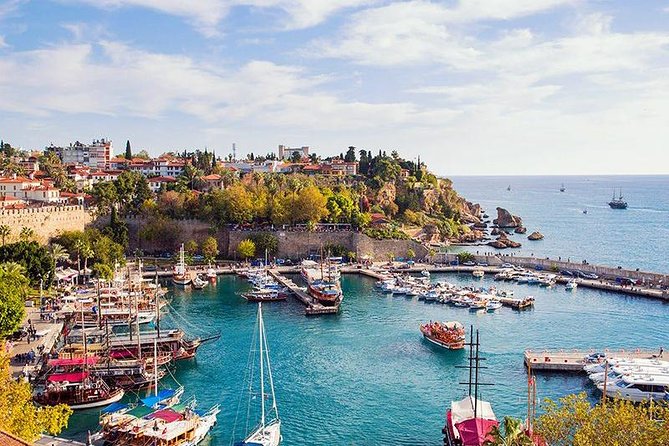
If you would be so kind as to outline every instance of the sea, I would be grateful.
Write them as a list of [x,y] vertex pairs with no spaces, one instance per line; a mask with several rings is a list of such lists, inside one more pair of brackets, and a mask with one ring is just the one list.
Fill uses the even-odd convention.
[[[295,300],[262,305],[284,446],[313,445],[442,445],[446,411],[452,400],[463,398],[467,392],[467,351],[446,351],[423,341],[418,325],[431,320],[456,320],[479,331],[481,357],[486,357],[479,381],[490,384],[480,388],[480,397],[490,402],[499,420],[506,416],[524,417],[527,412],[527,376],[523,363],[523,350],[560,349],[657,348],[669,346],[666,324],[669,319],[669,305],[660,301],[582,288],[569,292],[562,286],[547,288],[511,283],[497,283],[489,276],[476,280],[470,274],[432,274],[432,281],[445,280],[458,284],[514,290],[515,296],[533,295],[537,300],[534,309],[518,311],[504,307],[495,313],[477,313],[464,309],[376,292],[374,280],[356,275],[344,275],[341,282],[345,298],[338,316],[305,317],[303,306]],[[544,256],[582,258],[594,263],[629,266],[665,272],[669,208],[668,177],[495,177],[454,178],[456,189],[471,200],[481,203],[489,214],[499,205],[522,217],[529,231],[540,230],[547,239],[534,243],[525,241],[521,251]],[[193,336],[221,332],[220,340],[201,346],[196,359],[177,363],[164,385],[185,385],[185,398],[196,398],[199,409],[221,404],[218,423],[203,444],[213,446],[234,445],[259,421],[258,394],[249,392],[248,374],[257,367],[257,342],[255,338],[257,304],[248,303],[239,295],[250,287],[243,279],[227,275],[203,290],[172,289],[164,325],[179,326]],[[537,374],[538,397],[556,399],[572,393],[585,392],[593,402],[600,396],[584,374]],[[90,410],[74,414],[64,436],[81,439],[96,428],[98,411]],[[621,187],[631,207],[623,211],[612,211],[606,205],[614,187]],[[558,192],[564,181],[566,192]]]
[[[528,231],[526,235],[512,235],[511,238],[522,243],[523,247],[503,252],[563,259],[580,262],[586,260],[590,263],[669,274],[669,183],[669,176],[631,176],[488,176],[451,177],[455,190],[469,201],[481,204],[491,220],[497,216],[496,208],[501,207],[522,218]],[[614,195],[619,196],[621,192],[630,207],[623,210],[609,208],[608,203]],[[542,240],[531,242],[525,237],[534,231],[539,231],[546,237]],[[566,191],[559,192],[562,185]],[[490,249],[481,246],[481,251]]]

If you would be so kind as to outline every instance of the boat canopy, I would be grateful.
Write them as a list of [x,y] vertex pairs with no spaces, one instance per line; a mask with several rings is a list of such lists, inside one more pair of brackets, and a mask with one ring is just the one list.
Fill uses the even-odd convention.
[[479,400],[475,400],[473,396],[468,396],[460,401],[453,401],[451,404],[451,414],[454,425],[474,418],[474,401],[476,401],[477,407],[477,418],[496,421],[496,417],[489,402]]
[[477,418],[475,419],[470,419],[457,424],[455,426],[459,434],[463,446],[483,446],[487,440],[491,440],[489,434],[493,427],[498,425],[498,421],[494,420]]
[[163,420],[168,423],[182,420],[184,418],[183,414],[177,412],[173,410],[168,408],[169,409],[164,409],[156,411],[151,414],[146,418],[151,419],[159,419]]
[[176,390],[170,389],[165,389],[160,391],[159,391],[157,395],[153,395],[142,399],[141,400],[143,404],[149,407],[153,407],[160,402],[167,399],[172,397],[176,394]]
[[72,373],[65,373],[53,374],[49,376],[47,380],[50,382],[63,382],[78,383],[83,381],[89,376],[89,372],[74,372]]
[[137,418],[142,418],[147,415],[152,413],[154,410],[151,408],[146,406],[140,405],[126,413],[129,415],[133,416]]
[[117,412],[124,409],[130,406],[126,403],[115,402],[104,408],[101,411],[102,414],[105,414]]
[[48,365],[52,367],[77,366],[86,365],[96,365],[100,358],[96,356],[91,356],[86,358],[65,358],[53,359],[48,361]]

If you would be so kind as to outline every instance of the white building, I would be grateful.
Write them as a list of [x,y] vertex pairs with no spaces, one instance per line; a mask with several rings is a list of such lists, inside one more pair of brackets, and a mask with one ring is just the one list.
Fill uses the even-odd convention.
[[109,167],[113,152],[112,141],[104,139],[99,140],[95,140],[90,144],[84,144],[78,141],[66,147],[60,147],[50,146],[46,149],[56,152],[63,164],[81,165],[102,169]]
[[59,189],[54,187],[50,183],[23,177],[12,177],[10,178],[0,178],[0,197],[10,197],[21,200],[54,203],[62,202]]
[[309,155],[309,150],[310,150],[309,146],[304,146],[297,148],[293,148],[279,144],[278,149],[278,158],[281,160],[287,160],[291,159],[294,153],[298,153],[301,158],[307,158]]

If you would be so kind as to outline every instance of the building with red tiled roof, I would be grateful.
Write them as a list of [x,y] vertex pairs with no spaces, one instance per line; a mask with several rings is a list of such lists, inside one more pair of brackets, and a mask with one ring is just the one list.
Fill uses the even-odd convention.
[[0,208],[5,209],[10,208],[14,208],[18,205],[25,205],[26,201],[20,198],[18,198],[8,195],[1,195],[0,198]]
[[158,192],[163,184],[172,184],[177,182],[176,178],[169,176],[160,176],[151,178],[147,180],[150,189],[154,192]]

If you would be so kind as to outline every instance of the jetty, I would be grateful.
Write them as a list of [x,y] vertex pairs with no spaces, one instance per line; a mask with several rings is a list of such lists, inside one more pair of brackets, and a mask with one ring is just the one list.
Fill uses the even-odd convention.
[[289,289],[296,298],[305,305],[305,315],[314,315],[335,314],[339,312],[340,303],[333,306],[324,306],[298,286],[291,280],[285,277],[276,269],[269,269],[268,272],[279,284]]
[[523,298],[502,297],[498,297],[499,302],[505,306],[520,310],[530,308],[534,305],[534,299],[529,297]]
[[658,357],[658,351],[646,349],[616,349],[614,350],[574,349],[572,350],[526,350],[524,353],[524,362],[525,366],[535,371],[570,372],[582,372],[586,362],[585,358],[593,354],[602,353],[608,357],[621,357],[639,359],[650,359]]

